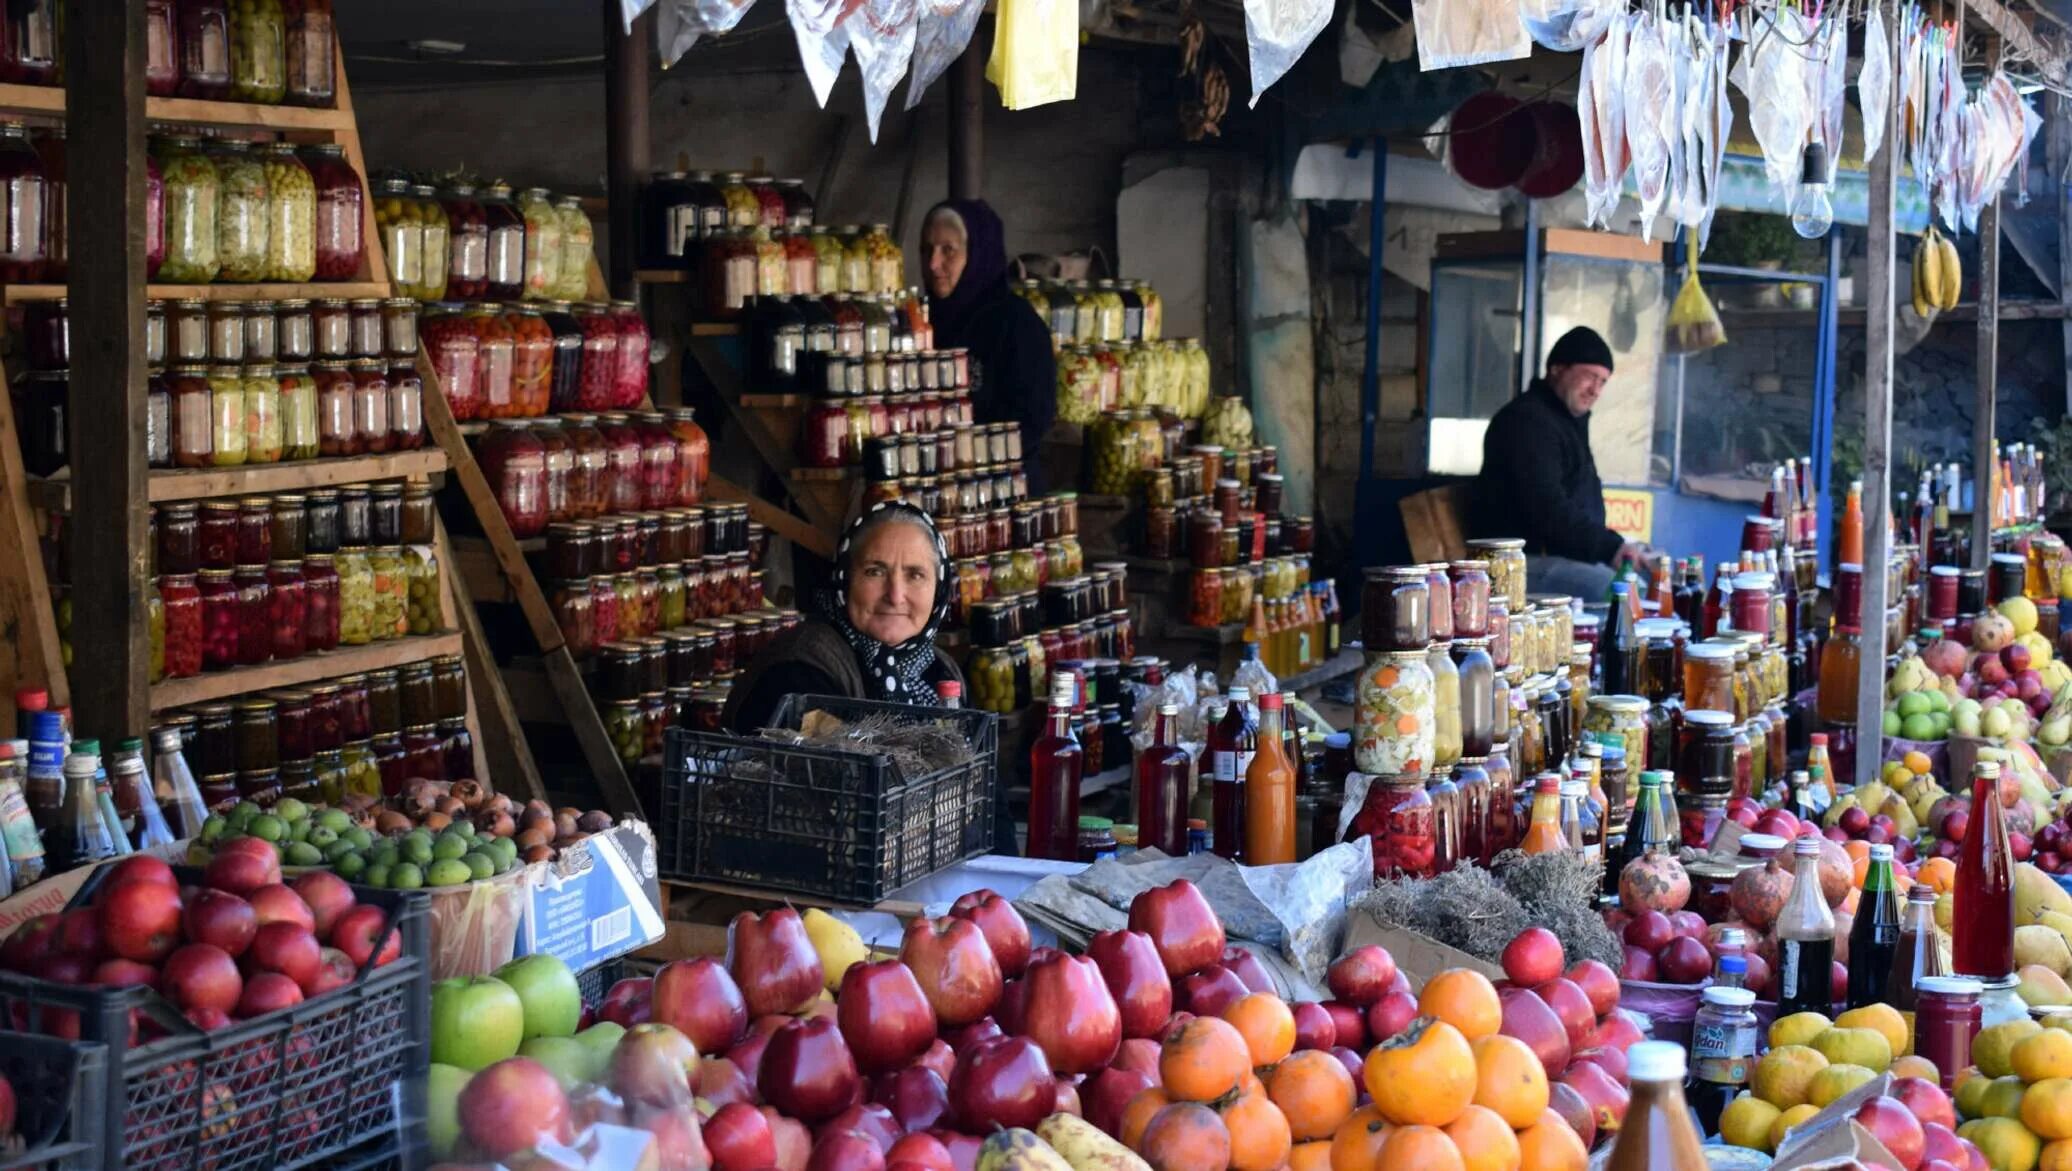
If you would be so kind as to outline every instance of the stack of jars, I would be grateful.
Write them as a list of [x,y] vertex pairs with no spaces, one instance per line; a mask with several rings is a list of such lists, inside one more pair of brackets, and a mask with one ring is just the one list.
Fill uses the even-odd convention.
[[306,493],[157,505],[151,520],[157,615],[152,622],[153,679],[183,677],[436,631],[441,628],[441,575],[434,550],[435,514],[429,486],[390,481],[310,490]]
[[883,301],[904,306],[921,306],[921,291],[904,283],[903,260],[885,225],[874,225],[868,231],[849,225],[838,235],[820,226],[807,231],[742,227],[726,227],[693,243],[691,254],[701,313],[712,320],[733,320],[752,300],[780,295]]
[[223,812],[242,799],[268,806],[283,796],[336,806],[352,796],[374,799],[399,796],[412,779],[451,781],[475,779],[473,743],[466,722],[466,678],[460,655],[319,681],[296,689],[267,692],[160,713],[160,727],[178,728],[204,802],[212,812]]
[[[1145,554],[1161,560],[1185,555],[1192,566],[1188,622],[1201,627],[1246,621],[1253,597],[1289,603],[1298,626],[1315,626],[1320,637],[1312,640],[1308,662],[1320,662],[1328,653],[1327,629],[1339,620],[1335,585],[1308,580],[1315,525],[1309,516],[1283,516],[1276,449],[1268,446],[1231,452],[1212,445],[1197,445],[1185,454],[1176,454],[1144,475]],[[1296,572],[1268,580],[1268,561],[1291,560]]]
[[[299,0],[289,3],[241,3],[231,0],[145,0],[144,75],[148,95],[317,107],[331,107],[335,97],[335,34],[330,0]],[[53,86],[63,84],[64,42],[61,0],[14,0],[6,6],[7,35],[0,39],[0,82]]]
[[1067,660],[1093,659],[1128,660],[1135,655],[1134,627],[1127,605],[1127,566],[1118,561],[1085,566],[1077,534],[1077,496],[1063,492],[990,514],[1007,521],[1010,547],[984,556],[961,557],[954,562],[957,613],[970,630],[973,651],[966,670],[972,707],[1003,713],[1018,711],[1043,698],[1050,667]]
[[967,398],[972,379],[967,352],[960,350],[936,351],[925,304],[914,290],[903,296],[882,295],[796,296],[780,290],[743,303],[743,332],[749,344],[747,382],[757,393],[847,397],[871,396],[912,399],[933,393],[948,399],[962,392]]
[[536,417],[550,412],[636,409],[646,400],[648,388],[649,333],[633,302],[574,305],[557,301],[540,305],[443,302],[430,306],[422,329],[424,346],[439,387],[457,421]]
[[514,197],[510,186],[498,182],[480,188],[460,181],[439,189],[399,176],[387,176],[375,185],[375,214],[391,276],[401,294],[426,301],[483,299],[502,302],[581,301],[591,296],[590,272],[594,258],[594,227],[576,195],[553,196],[543,188],[529,188]]
[[1186,420],[1202,417],[1209,399],[1209,358],[1198,339],[1072,344],[1062,347],[1057,354],[1056,411],[1062,421],[1091,424],[1102,412],[1125,408],[1153,408]]
[[151,278],[180,283],[282,281],[293,282],[350,280],[359,278],[364,257],[361,181],[337,145],[295,147],[288,143],[256,144],[235,140],[173,138],[153,141],[150,161],[155,180],[147,183],[146,266]]
[[592,687],[604,725],[620,758],[629,763],[661,752],[664,730],[673,725],[716,731],[729,688],[738,670],[773,640],[802,621],[800,613],[759,605],[753,610],[712,617],[638,637],[625,636],[599,647]]
[[[897,274],[904,265],[885,225],[874,225],[874,231],[884,238],[874,254],[867,248],[858,250],[855,287],[844,287],[840,271],[848,240],[833,238],[828,229],[816,227],[814,201],[801,179],[777,179],[738,172],[655,172],[640,193],[639,266],[646,269],[688,269],[698,267],[702,242],[734,230],[793,234],[807,238],[818,264],[826,256],[828,280],[816,280],[817,292],[874,292],[870,279],[873,261],[883,265],[886,273]],[[886,289],[898,287],[896,274]]]
[[709,467],[709,441],[688,407],[657,411],[572,413],[536,419],[498,419],[475,443],[475,453],[514,535],[521,540],[539,535],[556,523],[695,506],[702,500]]
[[614,640],[648,636],[700,621],[756,610],[765,606],[765,576],[761,566],[769,531],[747,519],[747,505],[716,503],[586,521],[559,522],[549,526],[538,569],[541,579],[551,583],[552,600],[571,654],[582,660]]
[[1015,290],[1050,325],[1055,347],[1102,342],[1156,342],[1162,339],[1162,299],[1149,282],[1125,279],[1031,281],[1021,280]]

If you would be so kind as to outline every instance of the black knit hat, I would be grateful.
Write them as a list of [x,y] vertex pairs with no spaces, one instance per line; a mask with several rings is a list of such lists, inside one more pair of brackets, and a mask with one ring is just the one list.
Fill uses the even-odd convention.
[[1578,326],[1565,333],[1554,345],[1544,361],[1547,367],[1584,364],[1602,366],[1608,371],[1614,368],[1612,351],[1600,335],[1588,327]]

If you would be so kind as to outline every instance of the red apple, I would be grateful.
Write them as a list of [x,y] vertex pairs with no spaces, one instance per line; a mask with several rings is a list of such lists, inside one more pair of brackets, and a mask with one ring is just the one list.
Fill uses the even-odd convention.
[[314,918],[313,930],[320,937],[327,937],[336,920],[355,905],[356,900],[348,884],[331,871],[317,870],[302,874],[291,884],[291,888],[311,910]]
[[1634,945],[1623,945],[1623,957],[1619,975],[1621,980],[1641,982],[1655,982],[1659,975],[1658,965],[1653,953]]
[[1585,959],[1571,965],[1565,976],[1580,988],[1589,1000],[1595,1015],[1601,1017],[1617,1007],[1620,997],[1620,988],[1617,974],[1599,960]]
[[950,1085],[950,1100],[962,1129],[989,1134],[993,1128],[1033,1127],[1050,1113],[1055,1102],[1053,1074],[1041,1048],[1029,1038],[1005,1037],[981,1042],[961,1060]]
[[0,968],[16,972],[29,972],[46,955],[60,953],[61,947],[63,916],[57,913],[49,913],[26,919],[0,946]]
[[1003,977],[997,961],[980,928],[968,920],[949,917],[930,919],[918,917],[907,924],[899,959],[912,971],[934,1011],[940,1027],[950,1029],[974,1022],[991,1012],[1001,996]]
[[242,956],[258,928],[257,916],[250,904],[238,896],[222,891],[204,889],[185,905],[182,920],[187,937],[193,941],[215,944],[234,957]]
[[777,1149],[776,1167],[783,1171],[804,1171],[812,1149],[812,1137],[810,1129],[800,1122],[782,1115],[773,1107],[766,1105],[759,1109],[770,1126],[773,1140]]
[[995,1006],[992,1016],[1005,1034],[1017,1034],[1022,1033],[1027,990],[1026,982],[1022,980],[1005,980],[1003,984],[1001,997]]
[[1953,1102],[1937,1082],[1918,1077],[1897,1078],[1889,1087],[1888,1094],[1923,1123],[1938,1123],[1953,1130],[1957,1124]]
[[1711,973],[1712,961],[1710,953],[1699,940],[1679,936],[1657,953],[1655,960],[1664,982],[1687,985],[1699,983]]
[[1635,1043],[1644,1039],[1637,1025],[1621,1011],[1615,1011],[1602,1019],[1591,1039],[1590,1048],[1615,1048],[1623,1054]]
[[1213,964],[1181,977],[1177,982],[1175,996],[1177,1006],[1196,1015],[1219,1016],[1228,1008],[1249,993],[1242,981],[1227,969],[1218,964]]
[[1533,989],[1534,994],[1547,1003],[1561,1021],[1568,1035],[1572,1049],[1584,1047],[1595,1027],[1597,1018],[1588,996],[1574,983],[1562,977],[1557,977]]
[[775,1141],[768,1121],[754,1106],[737,1102],[719,1107],[703,1124],[703,1138],[713,1161],[713,1171],[755,1171],[775,1164],[777,1156]]
[[758,1081],[761,1061],[766,1049],[769,1038],[772,1034],[751,1028],[749,1035],[726,1052],[725,1059],[737,1067],[752,1085]]
[[1367,1009],[1365,1034],[1377,1041],[1389,1039],[1403,1032],[1419,1014],[1418,1001],[1407,993],[1391,991]]
[[70,909],[63,913],[58,933],[59,937],[57,951],[61,954],[94,962],[110,955],[96,910],[89,906]]
[[1336,1029],[1332,1014],[1320,1004],[1306,1001],[1296,1003],[1291,1010],[1296,1026],[1296,1050],[1328,1049],[1336,1045]]
[[849,1106],[819,1126],[815,1137],[822,1141],[833,1135],[844,1133],[855,1133],[871,1139],[883,1153],[905,1132],[892,1112],[883,1104],[866,1102]]
[[178,893],[179,883],[170,865],[160,858],[146,854],[131,854],[110,866],[102,877],[92,901],[97,904],[120,885],[140,881],[164,886]]
[[301,1003],[304,998],[301,987],[288,976],[272,971],[257,972],[246,983],[236,1006],[236,1017],[247,1019]]
[[567,1141],[569,1104],[565,1093],[551,1072],[537,1061],[524,1057],[513,1057],[498,1062],[475,1074],[460,1092],[457,1106],[463,1135],[476,1150],[490,1159],[500,1159],[553,1140]]
[[1628,1065],[1626,1052],[1613,1048],[1588,1048],[1575,1052],[1572,1058],[1572,1064],[1588,1063],[1596,1065],[1617,1084],[1623,1086],[1628,1084]]
[[1674,925],[1668,916],[1659,911],[1649,910],[1636,915],[1627,925],[1622,938],[1627,946],[1638,947],[1653,955],[1671,943],[1676,937]]
[[1579,1091],[1559,1081],[1551,1081],[1549,1088],[1549,1107],[1567,1122],[1584,1144],[1586,1150],[1594,1145],[1597,1135],[1595,1116],[1591,1105]]
[[1505,975],[1515,984],[1530,988],[1548,982],[1560,975],[1566,960],[1560,939],[1549,929],[1534,926],[1520,933],[1504,947],[1500,959]]
[[158,970],[150,965],[126,959],[112,959],[103,961],[92,970],[88,979],[90,984],[107,987],[154,986],[158,977]]
[[917,1064],[880,1075],[873,1085],[872,1100],[887,1108],[904,1134],[935,1126],[946,1115],[948,1108],[947,1083],[932,1067]]
[[1591,1063],[1571,1063],[1559,1078],[1560,1082],[1579,1092],[1590,1106],[1594,1123],[1599,1133],[1615,1133],[1623,1124],[1629,1103],[1628,1090],[1612,1079],[1599,1065]]
[[816,1000],[824,985],[823,969],[798,913],[788,906],[757,915],[745,911],[735,916],[728,929],[727,967],[743,994],[749,1015],[799,1012]]
[[714,1109],[732,1103],[758,1104],[754,1083],[734,1062],[723,1056],[710,1058],[701,1057],[691,1080],[692,1096]]
[[833,1116],[849,1105],[860,1084],[855,1061],[835,1022],[822,1018],[796,1021],[780,1029],[770,1038],[758,1072],[758,1089],[765,1100],[787,1115],[812,1124]]
[[281,874],[278,855],[272,844],[257,838],[238,838],[217,844],[212,859],[204,869],[203,882],[205,886],[245,896],[262,887],[280,882]]
[[1165,886],[1141,892],[1131,900],[1127,928],[1149,934],[1169,976],[1178,977],[1217,961],[1227,943],[1223,926],[1199,888],[1187,880],[1181,878]]
[[386,913],[382,908],[369,904],[361,904],[342,915],[335,921],[329,943],[349,956],[356,969],[389,964],[400,955],[401,939],[399,930],[387,927]]
[[1889,1097],[1878,1097],[1865,1102],[1852,1117],[1877,1137],[1903,1168],[1917,1168],[1922,1159],[1926,1141],[1921,1122],[1899,1102]]
[[229,1015],[213,1007],[204,1007],[187,1010],[182,1014],[195,1026],[205,1031],[213,1031],[228,1027],[233,1023]]
[[996,1020],[989,1016],[964,1026],[943,1031],[941,1039],[949,1045],[959,1060],[977,1043],[1005,1035]]
[[1324,1002],[1322,1006],[1332,1017],[1335,1035],[1335,1046],[1343,1046],[1359,1050],[1365,1049],[1370,1037],[1366,1022],[1366,1014],[1363,1008],[1346,1001],[1333,1000]]
[[1054,1081],[1054,1100],[1051,1110],[1053,1114],[1067,1114],[1077,1117],[1084,1117],[1077,1087],[1070,1079],[1059,1078]]
[[1842,1002],[1846,1000],[1847,994],[1847,967],[1842,961],[1834,961],[1831,965],[1831,1002]]
[[903,1165],[923,1171],[956,1171],[948,1150],[940,1140],[927,1133],[910,1133],[897,1141],[887,1153],[888,1170]]
[[1124,1041],[1119,1048],[1117,1055],[1110,1068],[1144,1073],[1155,1087],[1163,1083],[1160,1067],[1161,1047],[1159,1042],[1146,1038],[1133,1038]]
[[1275,979],[1260,960],[1248,949],[1236,946],[1226,946],[1219,960],[1220,964],[1237,976],[1249,991],[1278,996],[1279,992]]
[[1083,1088],[1081,1098],[1086,1119],[1105,1133],[1113,1134],[1118,1131],[1123,1111],[1136,1094],[1152,1086],[1152,1079],[1142,1071],[1117,1069],[1111,1066],[1088,1079]]
[[711,955],[666,963],[655,974],[650,992],[650,1020],[674,1026],[688,1037],[701,1054],[721,1054],[747,1034],[748,1010],[742,991],[724,965]]
[[895,959],[877,962],[854,964],[844,973],[837,1001],[837,1020],[843,1037],[861,1070],[871,1072],[894,1069],[908,1064],[925,1052],[936,1039],[936,1015],[910,968]]
[[159,991],[183,1011],[212,1008],[227,1015],[236,1008],[243,989],[243,982],[234,960],[220,948],[210,944],[193,943],[181,946],[167,957],[161,969]]
[[117,957],[148,963],[162,961],[180,943],[182,908],[181,900],[176,887],[158,882],[133,878],[98,897],[94,909],[104,946]]
[[1499,1032],[1524,1042],[1537,1055],[1550,1078],[1557,1076],[1568,1067],[1574,1047],[1570,1041],[1566,1027],[1553,1008],[1530,990],[1510,986],[1498,990],[1503,1010]]
[[978,926],[992,951],[1004,978],[1018,978],[1031,961],[1031,937],[1026,922],[1009,901],[989,889],[982,888],[960,896],[953,904],[949,913],[953,917],[969,920]]
[[1870,814],[1859,806],[1850,806],[1838,817],[1837,826],[1849,837],[1854,838],[1859,837],[1868,830],[1870,823]]
[[913,1064],[935,1071],[947,1087],[948,1079],[954,1071],[957,1058],[955,1052],[947,1042],[938,1037],[930,1046]]
[[1124,1038],[1150,1037],[1162,1028],[1171,1014],[1174,1000],[1173,984],[1149,935],[1133,931],[1104,931],[1093,936],[1085,954],[1098,966],[1119,1013]]
[[245,896],[253,908],[258,922],[261,927],[273,922],[289,922],[298,924],[315,933],[315,916],[309,905],[288,886],[278,883],[258,887]]
[[1929,1161],[1941,1159],[1946,1165],[1962,1171],[1969,1163],[1969,1157],[1963,1144],[1950,1125],[1932,1120],[1922,1120],[1924,1169],[1929,1165]]
[[981,1152],[982,1140],[975,1136],[941,1128],[929,1130],[930,1136],[939,1140],[950,1155],[954,1171],[974,1171]]
[[652,1016],[652,991],[653,979],[649,977],[628,977],[615,982],[597,1009],[599,1019],[617,1023],[626,1028],[649,1021]]
[[1377,945],[1365,945],[1340,957],[1327,968],[1327,983],[1335,999],[1346,1002],[1363,1009],[1375,1003],[1388,991],[1400,972],[1389,951]]
[[320,944],[309,929],[299,924],[285,921],[275,921],[261,926],[255,934],[245,960],[252,970],[277,972],[287,976],[301,987],[306,987],[314,981],[323,965]]
[[1023,1032],[1041,1047],[1054,1073],[1067,1076],[1089,1073],[1107,1066],[1116,1054],[1122,1036],[1119,1012],[1097,964],[1084,957],[1059,955],[1031,965],[1024,982],[1028,990]]
[[886,1166],[882,1150],[873,1139],[852,1131],[822,1137],[816,1142],[805,1171],[885,1171]]

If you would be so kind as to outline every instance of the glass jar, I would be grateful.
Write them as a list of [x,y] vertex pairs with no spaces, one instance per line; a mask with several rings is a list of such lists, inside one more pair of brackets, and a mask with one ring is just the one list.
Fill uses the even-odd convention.
[[618,359],[618,326],[602,306],[587,304],[574,307],[574,317],[583,337],[573,405],[586,411],[605,410],[613,405]]
[[[174,138],[161,144],[160,167],[162,176],[164,257],[157,278],[178,283],[203,283],[214,279],[219,268],[217,220],[220,178],[216,167],[191,138]],[[198,358],[205,355],[181,353],[176,345],[176,354]]]
[[677,442],[677,473],[675,499],[671,503],[693,506],[703,500],[710,469],[710,441],[706,432],[696,421],[693,407],[675,407],[666,410],[667,429]]
[[352,356],[352,332],[350,302],[339,298],[320,298],[311,302],[313,353],[316,358],[324,360],[344,360]]
[[218,279],[234,282],[255,282],[265,279],[270,208],[264,164],[245,142],[217,141],[212,152],[218,177],[216,226],[217,238]]
[[214,424],[213,395],[206,368],[194,364],[175,367],[167,384],[170,397],[169,422],[172,466],[184,468],[213,466],[213,432]]
[[534,417],[545,413],[550,407],[555,339],[552,328],[548,326],[537,307],[527,305],[506,310],[502,320],[512,338],[511,377],[511,413],[524,417]]
[[1698,642],[1685,646],[1683,653],[1683,702],[1686,710],[1709,710],[1731,712],[1735,710],[1735,674],[1734,651],[1730,646],[1709,642]]
[[642,447],[640,437],[624,413],[608,412],[597,416],[597,428],[606,445],[607,467],[604,482],[607,512],[617,513],[637,511],[642,505]]
[[316,404],[319,454],[326,457],[356,456],[367,449],[357,429],[355,410],[355,382],[345,362],[336,361],[316,362],[311,377]]
[[1438,870],[1438,834],[1437,809],[1417,774],[1379,776],[1370,784],[1361,809],[1354,815],[1349,834],[1366,834],[1372,843],[1375,878],[1432,877]]
[[338,583],[338,644],[345,646],[367,645],[372,639],[375,602],[373,575],[364,546],[342,547],[333,559]]
[[[1419,566],[1396,566],[1366,570],[1362,601],[1363,643],[1369,652],[1422,652],[1430,639],[1430,597],[1427,573]],[[1369,769],[1362,767],[1361,771],[1400,772],[1396,769]]]
[[282,458],[284,441],[282,424],[280,387],[271,365],[253,364],[244,366],[242,376],[246,464],[276,464]]
[[432,362],[431,374],[456,421],[465,422],[484,417],[483,389],[476,378],[480,344],[474,325],[459,308],[449,305],[432,306],[422,325],[421,341]]
[[1515,538],[1486,538],[1467,541],[1468,557],[1487,562],[1492,596],[1505,598],[1513,615],[1522,613],[1527,603],[1524,540]]
[[181,96],[209,100],[222,100],[230,96],[231,76],[230,32],[227,0],[178,0],[176,18],[179,71],[178,91]]
[[419,206],[407,179],[390,175],[374,185],[374,214],[390,279],[400,291],[411,294],[422,287],[425,261],[425,235]]
[[417,323],[418,319],[418,303],[415,299],[399,297],[380,301],[378,310],[380,329],[380,354],[392,358],[414,358],[418,351]]
[[1451,656],[1451,640],[1433,642],[1427,655],[1427,664],[1433,676],[1433,763],[1437,770],[1449,770],[1461,758],[1463,747],[1461,716],[1461,680],[1459,670]]
[[1358,683],[1354,731],[1355,768],[1364,773],[1397,775],[1420,774],[1432,764],[1435,751],[1435,683],[1426,651],[1370,652]]
[[262,165],[267,187],[267,234],[265,280],[304,283],[316,275],[316,188],[313,177],[290,143],[280,142],[267,148]]
[[523,422],[500,420],[478,444],[477,457],[514,535],[522,540],[544,532],[547,521],[545,489],[545,447]]
[[387,641],[408,634],[408,576],[401,550],[392,546],[374,546],[367,549],[367,559],[372,580],[373,604],[370,621],[370,637],[375,641]]
[[494,419],[511,417],[517,413],[513,392],[513,366],[515,339],[510,326],[494,306],[470,306],[464,315],[465,322],[473,328],[477,342],[475,370],[476,388],[481,400],[479,417]]
[[353,384],[353,410],[354,430],[362,450],[368,453],[381,453],[389,451],[395,443],[389,417],[390,400],[384,363],[376,359],[358,359],[349,363]]
[[306,653],[309,616],[305,583],[300,560],[276,560],[267,567],[267,581],[271,594],[272,657],[278,660],[295,659]]
[[639,406],[647,397],[650,354],[650,338],[648,329],[636,303],[631,301],[613,301],[609,310],[619,335],[617,359],[614,369],[614,406],[624,409]]
[[271,559],[271,503],[267,497],[249,497],[237,504],[234,561],[240,565],[253,564],[262,565]]
[[425,251],[421,269],[421,284],[403,292],[427,302],[443,300],[447,294],[448,265],[444,261],[450,251],[450,225],[443,207],[436,197],[436,190],[430,185],[416,184],[410,190],[417,206],[423,233]]
[[348,354],[353,359],[379,358],[385,354],[385,343],[380,300],[373,298],[360,298],[347,301]]
[[358,174],[345,158],[340,144],[321,144],[305,148],[304,159],[315,189],[314,247],[316,279],[324,281],[349,281],[359,275],[364,257],[363,189]]
[[511,189],[507,184],[494,183],[481,191],[481,205],[487,228],[487,247],[485,273],[485,294],[495,301],[513,301],[521,299],[523,294],[526,244],[526,222],[511,198]]
[[562,225],[562,249],[559,276],[552,291],[552,298],[571,301],[587,296],[589,291],[589,271],[594,249],[594,227],[579,198],[573,195],[565,195],[556,200],[555,209]]
[[262,663],[271,659],[273,645],[271,588],[268,582],[266,565],[240,565],[232,572],[238,619],[238,662],[243,665]]
[[385,379],[388,388],[390,436],[392,449],[400,451],[420,450],[426,441],[423,410],[423,388],[414,359],[395,359],[388,363]]
[[402,548],[406,593],[406,633],[413,635],[426,635],[438,632],[442,627],[442,577],[433,547],[428,545],[411,545]]
[[439,200],[448,222],[449,251],[446,282],[447,295],[457,300],[471,300],[484,296],[487,290],[489,227],[483,204],[476,197],[476,189],[472,184],[454,183],[439,193]]
[[335,96],[335,48],[332,0],[283,0],[286,36],[284,101],[292,106],[331,107]]
[[281,437],[281,458],[288,460],[304,460],[316,458],[322,451],[322,435],[316,382],[307,365],[293,364],[278,367],[276,371],[279,405],[279,421]]
[[247,462],[247,442],[245,386],[239,366],[211,366],[208,371],[211,413],[211,462],[213,466],[240,466]]
[[230,89],[232,98],[240,101],[264,104],[278,104],[286,93],[286,26],[280,0],[232,0],[229,6]]
[[527,188],[518,198],[517,209],[523,220],[524,236],[522,267],[522,297],[527,300],[546,300],[554,294],[561,278],[563,239],[563,222],[544,188]]

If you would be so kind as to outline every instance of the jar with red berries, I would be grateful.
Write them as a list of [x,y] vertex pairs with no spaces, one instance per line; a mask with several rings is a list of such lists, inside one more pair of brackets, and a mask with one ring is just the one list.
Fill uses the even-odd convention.
[[305,582],[299,561],[276,560],[267,567],[267,580],[271,593],[272,656],[276,659],[291,659],[300,657],[307,651],[307,628],[309,619]]
[[239,664],[240,632],[240,616],[237,586],[230,569],[203,569],[199,575],[198,589],[201,613],[201,645],[202,671],[227,670]]
[[597,416],[597,427],[606,444],[607,468],[605,483],[607,512],[616,513],[632,512],[641,509],[643,496],[641,477],[643,455],[641,438],[623,412],[605,412]]
[[575,318],[582,331],[582,350],[574,405],[584,411],[602,411],[615,407],[620,345],[620,325],[605,306],[586,304],[575,307]]
[[201,600],[197,578],[191,573],[162,575],[157,582],[164,618],[164,665],[166,678],[183,678],[199,674],[203,666],[203,620]]
[[370,453],[384,453],[392,449],[395,440],[390,421],[390,392],[387,380],[386,365],[381,359],[356,359],[349,364],[353,385],[353,407],[354,427],[363,451]]
[[539,535],[547,523],[545,488],[545,448],[524,422],[515,420],[500,420],[480,442],[476,453],[483,471],[498,499],[501,509],[515,536],[524,539]]
[[511,327],[494,305],[476,305],[464,312],[467,323],[473,327],[477,341],[476,364],[476,382],[482,403],[480,417],[493,419],[514,417],[517,413],[513,393],[514,335]]
[[632,301],[613,301],[610,307],[610,315],[617,329],[618,343],[613,386],[613,405],[619,409],[629,409],[639,406],[647,397],[650,354],[650,333],[636,303]]
[[451,305],[430,306],[427,317],[420,325],[420,341],[432,364],[430,372],[456,421],[466,422],[483,417],[483,393],[477,378],[477,362],[480,344],[474,327],[461,309]]
[[535,417],[546,412],[550,404],[554,341],[553,333],[537,307],[527,305],[509,307],[501,317],[512,338],[511,381],[512,414],[522,417]]
[[561,415],[561,428],[570,443],[574,461],[568,480],[570,514],[572,518],[589,519],[604,515],[608,496],[606,484],[609,473],[609,446],[596,426],[594,417],[583,412]]
[[239,565],[233,572],[233,579],[238,617],[238,663],[248,665],[266,662],[272,657],[273,644],[271,591],[265,565]]
[[340,582],[332,554],[311,552],[302,562],[306,624],[305,645],[308,652],[321,652],[335,649],[339,642],[340,613],[339,608]]
[[676,504],[695,505],[702,500],[709,476],[710,460],[710,440],[704,429],[696,422],[693,407],[673,407],[665,412],[668,428],[678,441]]

